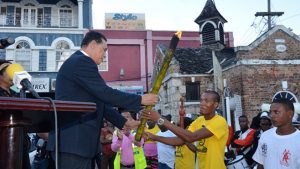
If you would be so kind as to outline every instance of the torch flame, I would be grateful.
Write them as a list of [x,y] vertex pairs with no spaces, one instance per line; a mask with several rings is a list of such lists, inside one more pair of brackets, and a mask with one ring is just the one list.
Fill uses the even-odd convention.
[[176,37],[180,39],[182,35],[182,31],[178,31],[175,33]]

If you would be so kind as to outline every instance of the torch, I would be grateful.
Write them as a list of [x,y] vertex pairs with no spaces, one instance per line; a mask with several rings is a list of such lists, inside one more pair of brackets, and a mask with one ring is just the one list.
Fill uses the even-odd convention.
[[[153,85],[152,89],[150,93],[155,94],[157,94],[161,86],[163,80],[168,69],[170,63],[173,57],[178,43],[181,37],[182,32],[181,31],[177,31],[172,37],[171,42],[170,40],[170,45],[163,60],[162,66]],[[140,141],[146,124],[147,120],[142,118],[141,121],[140,125],[139,125],[136,133],[135,138],[136,141]],[[151,104],[150,106],[146,106],[147,111],[148,110],[151,110],[152,108]]]

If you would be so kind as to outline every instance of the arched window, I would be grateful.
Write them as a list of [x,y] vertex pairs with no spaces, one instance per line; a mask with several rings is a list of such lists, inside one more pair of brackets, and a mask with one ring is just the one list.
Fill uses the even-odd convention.
[[59,11],[60,19],[60,26],[63,27],[71,27],[72,25],[72,8],[68,5],[62,5]]
[[216,40],[215,35],[215,30],[214,26],[210,23],[206,23],[205,26],[204,26],[202,31],[203,43],[207,43],[213,41],[214,41]]
[[25,41],[21,41],[16,45],[15,56],[15,62],[18,63],[22,65],[26,71],[30,71],[32,70],[31,65],[31,49],[29,43]]
[[297,98],[294,94],[289,91],[280,91],[276,93],[273,97],[272,101],[276,100],[277,99],[287,99],[294,103],[298,102]]
[[65,41],[59,41],[56,46],[56,69],[54,70],[58,71],[63,63],[67,58],[69,58],[72,53],[70,49],[70,48],[69,44]]

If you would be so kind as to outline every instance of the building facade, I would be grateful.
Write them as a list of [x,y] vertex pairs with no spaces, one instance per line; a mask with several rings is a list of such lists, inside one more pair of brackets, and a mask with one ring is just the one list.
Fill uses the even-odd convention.
[[[80,48],[80,44],[86,30],[92,27],[91,9],[92,1],[88,0],[11,0],[0,0],[0,38],[4,39],[9,37],[15,39],[15,43],[7,48],[0,51],[0,59],[12,60],[13,62],[20,63],[33,77],[33,84],[38,92],[45,93],[53,92],[55,89],[54,81],[55,81],[57,71],[61,65],[72,53]],[[36,87],[38,86],[45,86],[42,88]]]
[[[262,104],[266,103],[270,104],[275,97],[283,97],[289,99],[294,102],[298,102],[300,87],[299,88],[300,80],[300,37],[295,34],[287,28],[279,24],[268,31],[258,38],[248,46],[238,47],[236,49],[237,62],[229,67],[223,69],[224,78],[228,80],[229,87],[233,95],[240,97],[244,114],[251,118],[255,116],[262,111]],[[300,114],[299,108],[295,107],[296,113]],[[237,115],[235,115],[234,119],[237,119]]]
[[[43,90],[36,88],[38,92],[45,93],[53,93],[55,89],[55,79],[57,72],[64,61],[74,52],[80,48],[80,44],[83,37],[86,32],[92,29],[92,1],[87,0],[3,0],[0,3],[0,38],[4,39],[8,37],[15,39],[15,43],[7,48],[0,51],[0,59],[8,59],[21,64],[33,77],[33,84],[36,86],[45,86]],[[107,37],[109,49],[106,60],[99,67],[99,71],[110,86],[126,91],[136,91],[140,93],[148,92],[151,88],[150,80],[152,73],[156,45],[160,43],[164,44],[168,44],[174,32],[170,31],[134,30],[111,30],[95,30],[102,33]],[[199,36],[199,32],[185,32],[179,46],[194,48],[200,46]],[[228,33],[228,44],[232,39],[232,33]]]

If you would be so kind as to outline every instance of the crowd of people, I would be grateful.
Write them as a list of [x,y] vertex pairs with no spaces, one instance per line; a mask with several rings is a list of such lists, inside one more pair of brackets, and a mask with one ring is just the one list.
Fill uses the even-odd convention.
[[[184,127],[174,124],[171,115],[162,115],[154,110],[142,109],[144,105],[155,105],[158,101],[157,95],[151,94],[137,95],[122,92],[108,87],[98,72],[97,66],[103,61],[107,48],[106,37],[98,32],[89,31],[82,41],[81,48],[66,60],[58,72],[55,97],[59,100],[90,102],[96,102],[97,112],[83,116],[70,124],[59,128],[59,136],[58,169],[93,169],[97,167],[103,169],[146,169],[192,169],[196,168],[201,169],[249,168],[268,169],[300,169],[300,163],[300,139],[299,122],[296,117],[293,103],[285,98],[273,100],[269,112],[261,112],[256,118],[258,122],[252,121],[253,125],[249,125],[248,117],[244,115],[239,117],[240,130],[234,132],[232,126],[228,125],[226,119],[217,113],[221,98],[217,92],[209,90],[202,92],[200,102],[200,115],[195,119],[184,117]],[[41,159],[46,159],[45,166],[32,165],[34,169],[40,169],[53,168],[55,157],[55,144],[54,131],[49,131],[44,138],[42,132],[35,135],[38,139],[32,143],[37,149],[34,159],[36,163]],[[18,97],[16,93],[10,89],[12,83],[5,70],[11,62],[3,61],[0,65],[0,95],[7,97]],[[139,142],[134,139],[135,130],[140,123],[134,114],[139,113],[139,117],[149,119],[142,138]],[[23,169],[30,169],[28,153],[30,149],[30,137],[24,137]],[[122,111],[118,112],[114,107],[119,107]]]
[[[184,169],[205,168],[209,169],[218,168],[231,168],[230,166],[249,168],[299,168],[299,146],[296,146],[299,136],[299,132],[295,129],[300,126],[297,116],[293,117],[293,108],[291,103],[285,100],[275,100],[272,104],[270,112],[265,112],[258,113],[257,117],[253,118],[251,126],[249,123],[248,117],[243,115],[238,118],[240,130],[230,134],[230,127],[222,117],[216,113],[214,102],[218,102],[218,93],[211,91],[207,91],[202,96],[201,109],[202,115],[195,120],[188,117],[184,117],[184,128],[174,125],[171,121],[171,115],[161,115],[157,112],[153,111],[143,111],[142,117],[150,119],[147,123],[142,140],[137,143],[134,138],[135,131],[126,128],[121,130],[115,127],[108,121],[104,120],[103,126],[100,137],[101,149],[100,163],[96,163],[96,168],[103,169],[135,169]],[[134,114],[127,111],[120,111],[121,115],[128,120],[134,120]],[[41,160],[50,160],[46,157],[38,159],[40,156],[38,152],[35,158],[35,163],[40,162],[40,165],[49,165],[49,162],[41,164]],[[158,122],[161,117],[163,119],[163,123]],[[47,167],[40,166],[41,169],[46,169]],[[278,167],[279,164],[285,167]]]
[[[201,168],[207,169],[232,167],[255,168],[299,168],[299,156],[296,152],[300,149],[296,144],[300,137],[299,131],[295,129],[300,127],[297,118],[297,114],[294,118],[294,113],[293,104],[289,101],[284,99],[274,100],[269,113],[265,111],[258,113],[257,118],[253,118],[251,128],[247,116],[243,115],[239,117],[240,130],[236,131],[230,136],[225,119],[217,114],[215,110],[218,106],[218,93],[211,91],[206,91],[201,98],[201,116],[194,120],[185,116],[185,127],[181,128],[171,123],[170,116],[162,116],[157,112],[153,111],[144,111],[142,117],[150,119],[148,127],[145,131],[144,138],[146,143],[149,139],[154,146],[156,140],[157,158],[155,158],[155,153],[151,153],[151,160],[147,160],[148,168],[172,169],[187,168],[197,168],[197,164]],[[149,132],[149,128],[153,129],[155,125],[152,121],[157,121],[160,132]],[[264,143],[262,139],[267,133],[269,138]],[[269,148],[266,147],[272,147],[272,155],[266,152]],[[281,149],[276,149],[277,144],[280,144]],[[230,142],[227,146],[225,142]],[[272,161],[268,161],[270,157]],[[289,148],[290,146],[295,148]]]
[[[164,116],[154,111],[144,111],[142,117],[152,120],[149,121],[143,138],[145,143],[150,141],[153,146],[150,157],[145,155],[148,169],[156,168],[161,169],[178,169],[185,168],[190,169],[198,168],[202,169],[227,168],[271,168],[294,168],[296,169],[300,167],[297,141],[300,138],[299,131],[295,129],[300,127],[297,118],[297,114],[293,119],[294,111],[291,102],[284,99],[274,100],[271,107],[270,112],[265,111],[258,113],[257,118],[253,118],[251,127],[247,116],[243,115],[239,117],[240,130],[236,131],[230,136],[229,127],[224,119],[216,113],[214,101],[218,103],[218,93],[211,91],[206,91],[201,98],[201,115],[195,120],[185,117],[184,121],[185,125],[183,129],[171,123],[170,115]],[[154,129],[156,125],[153,121],[157,121],[159,130],[149,131],[149,129]],[[147,144],[144,144],[144,151],[147,152]],[[164,123],[159,122],[161,117]],[[270,155],[267,150],[272,151]],[[280,144],[279,149],[275,148]],[[230,142],[227,146],[225,142]],[[130,166],[134,166],[134,161]]]

